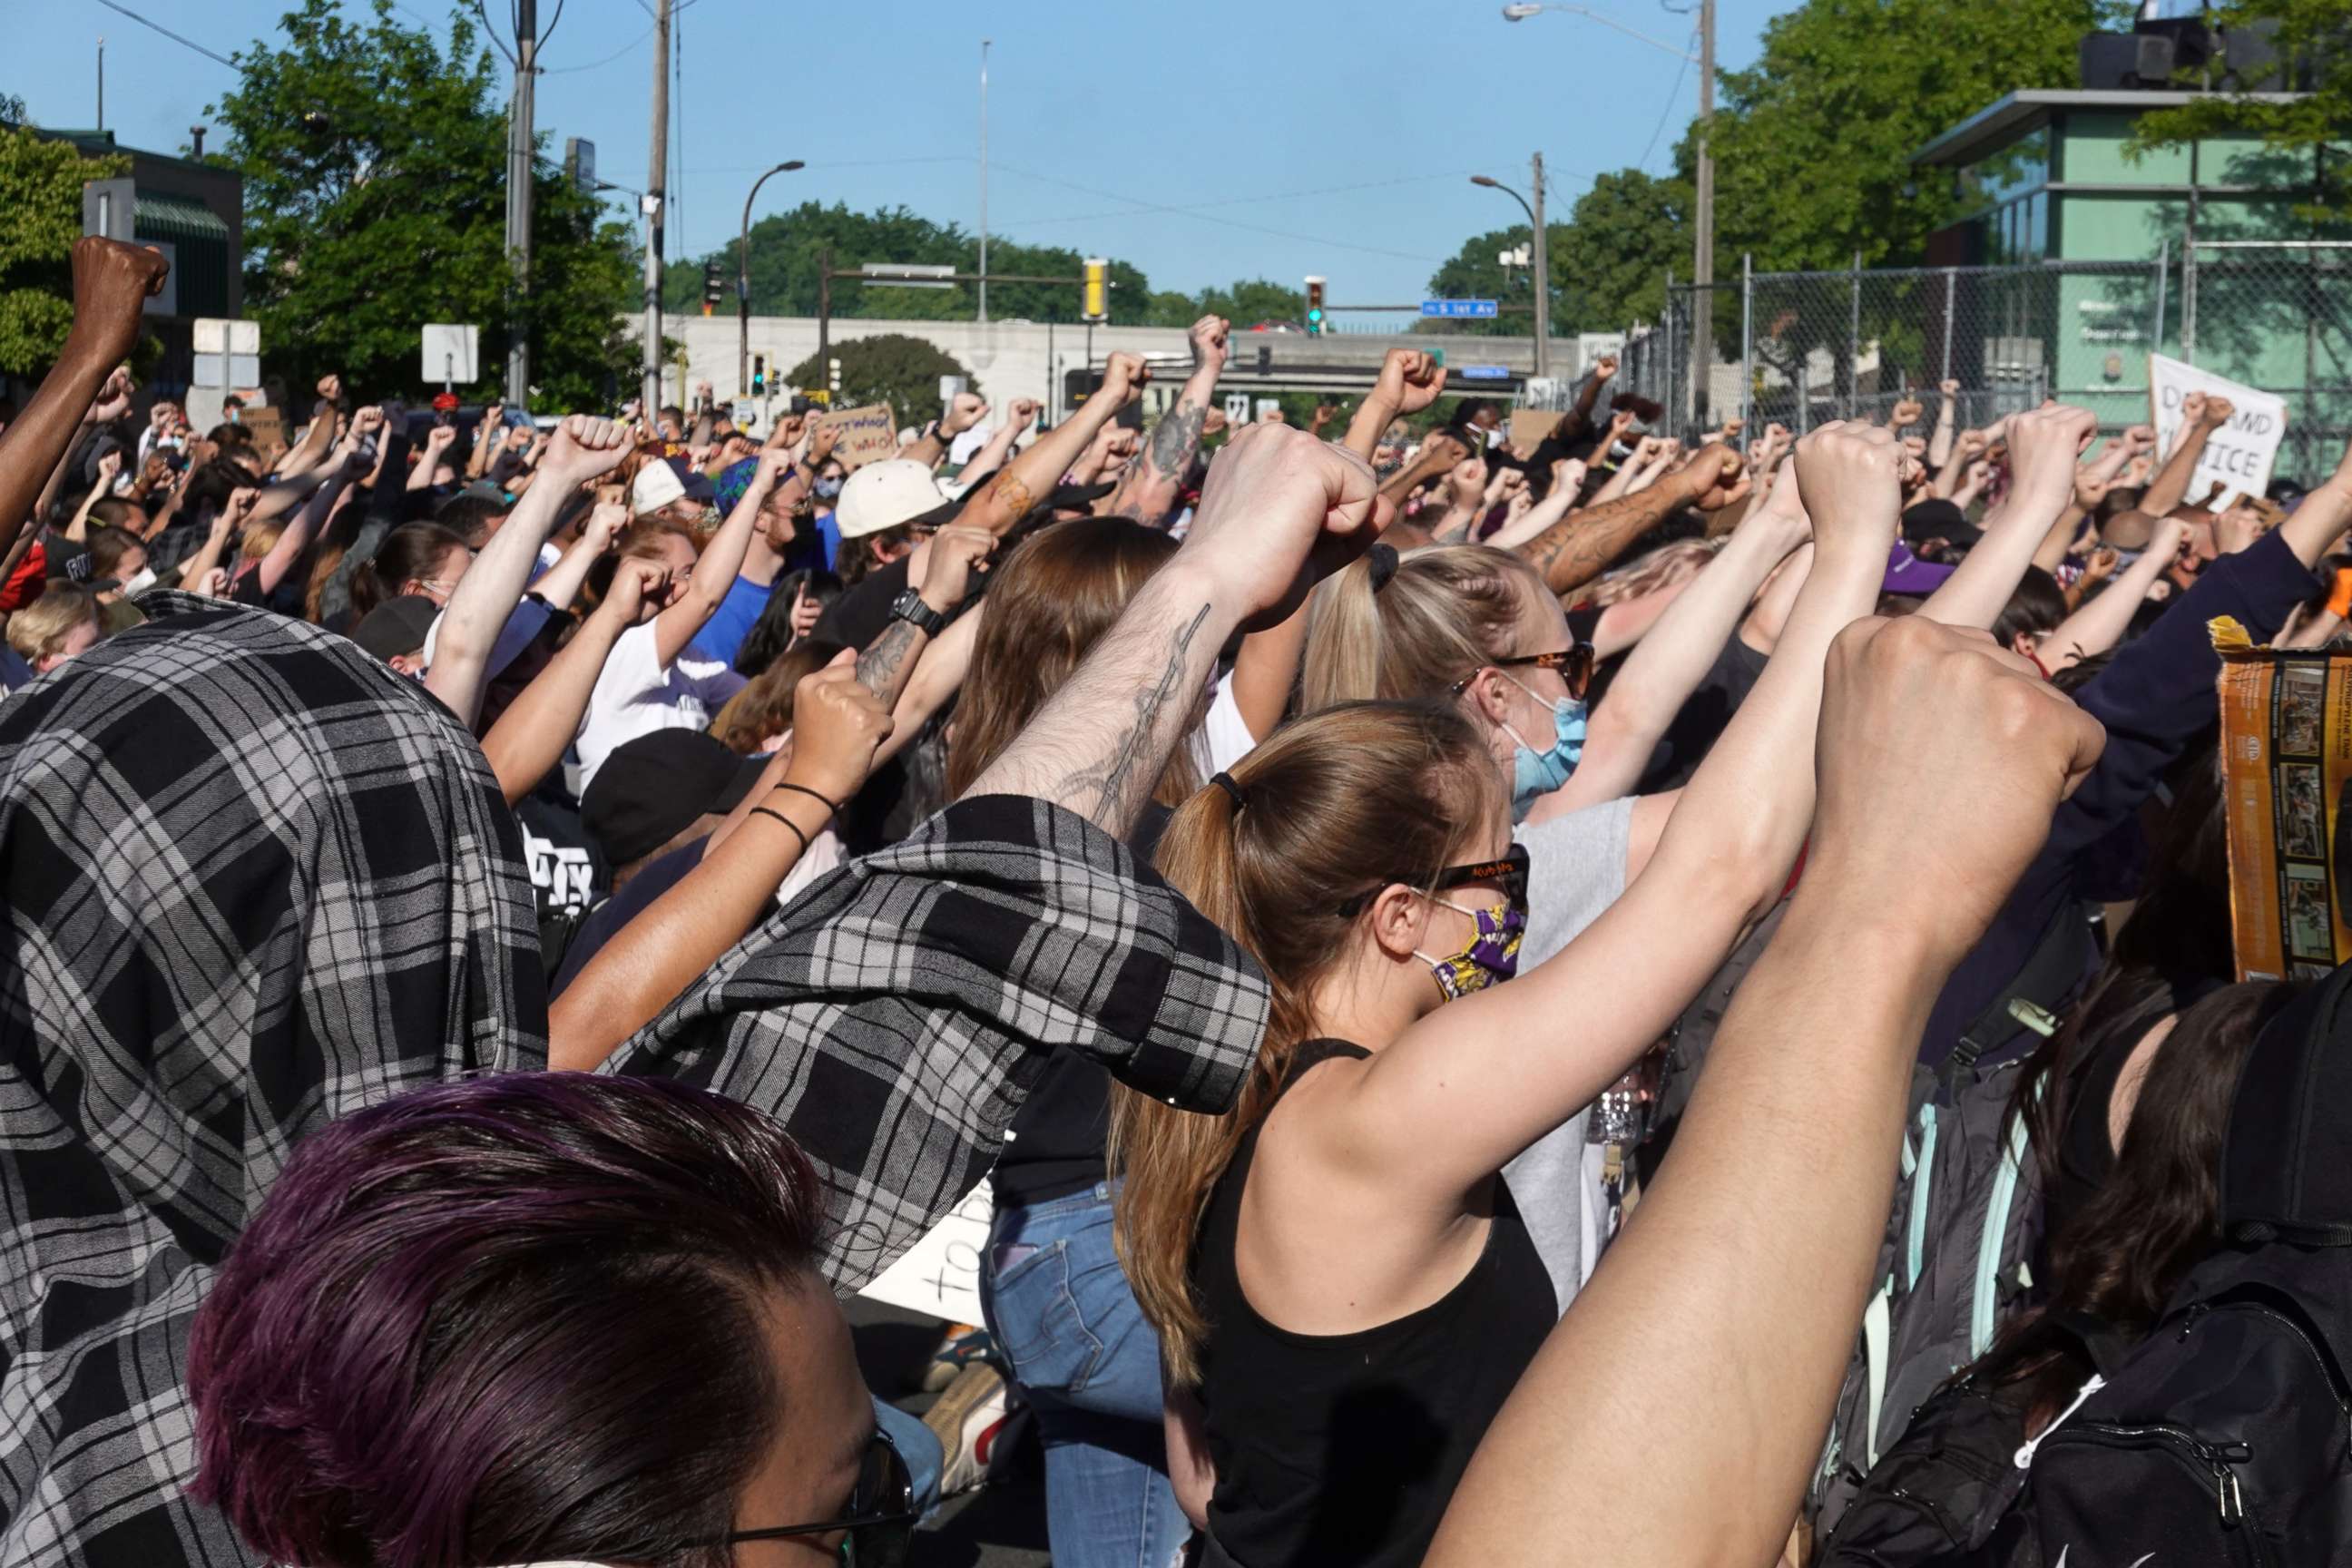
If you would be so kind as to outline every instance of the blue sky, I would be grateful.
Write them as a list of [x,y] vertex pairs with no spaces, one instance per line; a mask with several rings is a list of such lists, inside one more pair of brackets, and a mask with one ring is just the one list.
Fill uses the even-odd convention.
[[[809,169],[768,181],[759,211],[817,200],[897,205],[972,227],[978,216],[977,86],[981,39],[991,38],[989,215],[992,232],[1131,258],[1159,288],[1192,289],[1240,278],[1328,276],[1332,302],[1401,303],[1419,299],[1429,273],[1468,236],[1521,217],[1509,197],[1466,183],[1475,171],[1525,188],[1530,151],[1545,152],[1556,212],[1563,213],[1596,174],[1641,162],[1659,173],[1696,106],[1696,68],[1580,15],[1551,14],[1509,25],[1496,0],[900,0],[807,7],[777,0],[688,0],[679,13],[682,112],[673,127],[673,255],[708,252],[735,232],[748,186],[762,168],[798,156]],[[13,0],[12,54],[0,79],[42,124],[92,123],[96,40],[106,39],[108,123],[127,144],[175,151],[231,72],[93,0]],[[542,130],[593,140],[604,178],[641,187],[646,174],[651,38],[641,0],[567,0],[543,52],[537,118]],[[222,53],[277,30],[287,0],[124,0],[135,10]],[[1774,0],[1720,0],[1717,52],[1726,69],[1751,62]],[[1653,0],[1593,0],[1590,9],[1660,40],[1690,45],[1696,18]],[[444,0],[399,0],[398,13],[446,31]],[[502,33],[507,0],[486,0]]]

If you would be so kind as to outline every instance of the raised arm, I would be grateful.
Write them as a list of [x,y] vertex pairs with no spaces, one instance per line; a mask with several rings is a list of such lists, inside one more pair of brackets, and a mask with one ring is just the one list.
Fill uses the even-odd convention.
[[432,488],[434,475],[455,440],[457,433],[455,426],[436,425],[427,433],[422,455],[406,476],[405,489],[413,492]]
[[856,794],[871,769],[877,746],[890,732],[891,720],[881,701],[857,683],[844,654],[832,666],[805,677],[795,689],[792,751],[773,760],[692,871],[613,937],[549,1008],[549,1066],[557,1070],[591,1069],[702,975],[767,912],[780,885],[832,816],[831,805]]
[[1177,555],[1145,584],[1057,693],[966,793],[966,798],[1000,794],[1038,796],[1079,813],[1117,838],[1125,837],[1190,727],[1192,708],[1223,643],[1238,628],[1286,619],[1316,579],[1360,554],[1378,533],[1374,484],[1369,465],[1342,448],[1283,426],[1253,425],[1238,434],[1212,468],[1199,511]]
[[1528,819],[1538,820],[1631,794],[1668,727],[1711,668],[1774,567],[1810,539],[1810,526],[1793,469],[1783,473],[1764,506],[1742,521],[1717,555],[1698,573],[1636,647],[1589,721],[1584,752],[1568,783],[1538,802]]
[[1445,386],[1446,373],[1424,350],[1393,349],[1387,352],[1372,390],[1359,403],[1341,444],[1369,464],[1389,425],[1398,418],[1421,412],[1435,401]]
[[1013,451],[1016,443],[1034,425],[1042,407],[1034,399],[1017,398],[1009,402],[1005,417],[997,424],[987,441],[972,458],[965,471],[977,477],[991,475],[999,469]]
[[617,422],[572,415],[563,420],[546,462],[547,479],[532,488],[468,568],[445,609],[425,684],[469,729],[478,715],[488,674],[488,662],[496,639],[522,595],[541,547],[559,525],[563,503],[575,488],[616,467],[629,449],[627,435]]
[[[1820,732],[1821,797],[1809,866],[1783,925],[1735,998],[1660,1177],[1483,1438],[1425,1562],[1429,1568],[1536,1568],[1573,1539],[1580,1560],[1675,1568],[1773,1563],[1814,1465],[1868,1291],[1895,1176],[1899,1138],[1916,1044],[1941,982],[1982,931],[2042,839],[2057,800],[2098,753],[2099,728],[2011,655],[1918,617],[1855,626],[1832,654]],[[1920,857],[1916,822],[1968,822],[1967,853]]]
[[[941,530],[930,542],[917,595],[935,616],[951,615],[963,602],[973,573],[986,570],[985,563],[997,543],[996,536],[983,530],[960,524]],[[929,636],[913,621],[896,615],[856,658],[856,678],[887,710],[894,707],[923,653]]]
[[738,577],[767,498],[793,461],[789,450],[780,447],[764,448],[750,482],[721,526],[703,550],[683,590],[655,619],[655,651],[657,663],[665,668],[676,660],[717,611]]
[[[1798,447],[1798,484],[1816,536],[1816,558],[1780,646],[1748,699],[1685,788],[1648,866],[1612,906],[1561,952],[1508,984],[1460,999],[1422,1019],[1376,1058],[1359,1080],[1355,1113],[1339,1122],[1331,1158],[1408,1204],[1460,1195],[1606,1088],[1662,1035],[1730,952],[1744,928],[1777,900],[1814,815],[1812,740],[1819,718],[1823,661],[1836,633],[1874,608],[1898,519],[1900,445],[1884,428],[1832,422]],[[1459,1067],[1470,1040],[1545,1041],[1465,1075]],[[1411,1146],[1416,1154],[1409,1165],[1370,1156],[1370,1151]]]
[[2041,665],[2053,673],[2113,648],[2121,639],[2154,583],[2163,576],[2189,538],[2188,524],[2168,517],[2160,522],[2149,546],[2102,592],[2074,612],[2043,640],[2039,655]]
[[1943,625],[1987,628],[1997,619],[2056,519],[2069,504],[2074,480],[2076,456],[2095,425],[2086,409],[2054,405],[2011,418],[2008,428],[2012,479],[2008,501],[1986,521],[1983,538],[1918,612]]
[[956,393],[939,418],[931,423],[915,441],[901,450],[900,457],[924,464],[928,468],[936,468],[947,456],[955,437],[977,426],[988,415],[991,405],[973,393]]
[[635,558],[619,561],[604,599],[562,647],[515,698],[480,742],[510,806],[530,793],[557,764],[575,737],[596,681],[620,635],[651,617],[652,607],[667,585],[667,570],[661,563]]
[[305,554],[341,494],[372,461],[362,448],[367,438],[382,430],[383,416],[382,409],[372,406],[356,411],[344,438],[327,463],[318,468],[320,482],[255,570],[263,593],[272,593]]
[[160,291],[169,267],[156,251],[106,239],[85,237],[73,248],[74,317],[63,350],[33,397],[0,434],[0,548],[12,543],[34,515],[36,503],[69,451],[100,389],[138,339],[143,300]]
[[2213,434],[2224,426],[2235,409],[2229,400],[2192,391],[2184,397],[2181,421],[2174,446],[2147,486],[2138,509],[2159,519],[2170,513],[2185,498],[2205,446]]
[[1554,594],[1566,594],[1591,580],[1625,552],[1633,542],[1683,506],[1709,510],[1731,504],[1746,494],[1748,482],[1740,456],[1728,446],[1706,447],[1661,481],[1642,493],[1573,512],[1517,549],[1518,553],[1538,570]]
[[1947,379],[1938,384],[1938,406],[1937,418],[1929,437],[1926,460],[1930,468],[1940,470],[1948,462],[1954,441],[1957,415],[1957,399],[1960,384],[1955,380]]
[[1137,396],[1149,374],[1139,355],[1120,353],[1108,355],[1102,385],[1061,423],[1020,454],[959,516],[958,521],[982,528],[1001,537],[1054,489],[1063,473],[1074,466],[1111,416]]
[[1193,367],[1176,401],[1160,417],[1139,460],[1133,464],[1110,501],[1108,511],[1157,527],[1165,520],[1200,448],[1205,418],[1228,353],[1229,322],[1223,317],[1207,314],[1193,323],[1189,334]]

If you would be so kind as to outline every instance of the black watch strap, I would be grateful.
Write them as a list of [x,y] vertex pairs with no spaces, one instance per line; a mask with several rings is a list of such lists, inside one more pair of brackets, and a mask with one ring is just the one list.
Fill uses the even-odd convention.
[[929,636],[937,636],[947,623],[947,616],[929,605],[916,590],[910,588],[902,592],[891,604],[891,613],[894,617],[907,620]]

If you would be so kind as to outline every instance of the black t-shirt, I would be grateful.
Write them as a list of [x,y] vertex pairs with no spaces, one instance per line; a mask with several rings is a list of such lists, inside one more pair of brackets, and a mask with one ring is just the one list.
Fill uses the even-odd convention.
[[889,625],[891,604],[908,588],[910,554],[877,569],[843,594],[823,615],[814,634],[816,637],[835,641],[862,651]]
[[[1107,1181],[1107,1145],[1110,1076],[1106,1068],[1084,1056],[1065,1049],[1049,1059],[1036,1085],[1009,1125],[1003,1149],[990,1176],[996,1203],[1004,1207],[1034,1205],[1088,1189]],[[1138,858],[1149,862],[1172,813],[1156,803],[1145,807],[1128,840]]]
[[699,864],[709,841],[707,837],[670,851],[641,868],[621,890],[596,906],[581,923],[548,987],[551,1004],[567,987],[602,948],[628,922],[680,881]]
[[1667,728],[1635,793],[1650,794],[1676,789],[1685,784],[1751,691],[1767,663],[1768,656],[1751,647],[1735,631],[1711,668]]

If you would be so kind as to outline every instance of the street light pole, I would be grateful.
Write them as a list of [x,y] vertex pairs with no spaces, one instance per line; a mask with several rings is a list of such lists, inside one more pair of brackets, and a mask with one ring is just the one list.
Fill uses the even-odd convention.
[[660,405],[664,216],[666,187],[671,0],[654,0],[656,8],[655,38],[648,188],[640,204],[648,222],[644,278],[644,330],[641,396],[643,416],[649,428]]
[[1535,286],[1534,374],[1539,377],[1549,375],[1548,324],[1548,255],[1541,212],[1542,192],[1542,159],[1539,152],[1533,156],[1532,166],[1536,178],[1536,202],[1533,205],[1515,189],[1486,175],[1470,176],[1473,185],[1497,190],[1511,196],[1528,215],[1532,235],[1530,258]]
[[752,205],[761,188],[768,178],[777,174],[796,172],[806,166],[801,160],[789,160],[761,174],[747,195],[739,233],[739,274],[737,282],[739,329],[739,370],[738,398],[748,397],[750,394],[748,332],[749,317],[748,256],[748,229]]
[[985,324],[989,321],[987,288],[988,264],[987,172],[987,117],[988,55],[992,40],[982,38],[981,48],[979,146],[979,282],[977,286],[977,315],[979,323]]
[[514,290],[510,310],[506,396],[509,407],[528,408],[530,363],[530,305],[535,162],[536,0],[518,0],[513,16],[517,49],[514,88],[510,116],[508,176],[507,238]]

